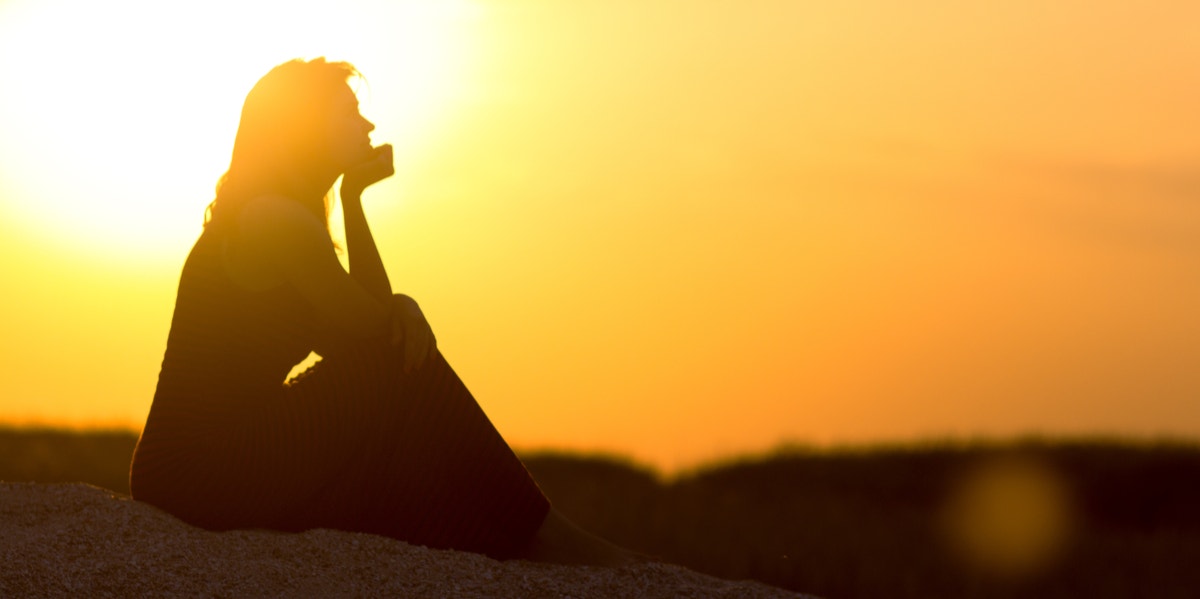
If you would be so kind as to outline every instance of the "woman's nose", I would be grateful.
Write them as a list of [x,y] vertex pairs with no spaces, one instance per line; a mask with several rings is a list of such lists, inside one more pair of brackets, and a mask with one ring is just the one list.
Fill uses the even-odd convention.
[[375,129],[375,125],[370,121],[364,118],[364,125],[365,131],[369,133]]

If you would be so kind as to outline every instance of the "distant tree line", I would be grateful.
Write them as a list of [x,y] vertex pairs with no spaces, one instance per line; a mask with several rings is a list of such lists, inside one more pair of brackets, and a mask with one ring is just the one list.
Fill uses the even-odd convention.
[[[576,522],[617,543],[696,570],[731,579],[755,579],[773,585],[832,598],[1024,597],[1196,597],[1200,576],[1200,446],[1183,443],[1140,444],[1098,440],[1031,440],[1002,444],[933,444],[821,451],[797,449],[716,464],[666,480],[651,470],[614,457],[532,452],[522,458],[551,501]],[[48,429],[0,429],[0,481],[85,482],[128,494],[128,464],[137,437],[130,431],[68,431]],[[1020,568],[990,568],[954,541],[947,524],[964,501],[978,516],[982,552],[1021,557],[1021,518],[1030,523],[1034,541],[1056,525],[1063,531],[1036,561],[1011,561]]]

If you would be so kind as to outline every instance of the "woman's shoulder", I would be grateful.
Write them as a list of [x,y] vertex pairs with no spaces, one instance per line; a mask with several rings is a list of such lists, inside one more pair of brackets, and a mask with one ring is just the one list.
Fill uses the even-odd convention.
[[250,200],[243,207],[228,235],[223,240],[222,257],[226,270],[244,289],[259,290],[275,286],[283,282],[289,272],[311,261],[313,256],[333,251],[333,246],[327,230],[312,214],[297,202],[283,196],[264,195]]
[[284,196],[265,195],[254,198],[247,202],[238,217],[235,229],[238,245],[253,249],[255,253],[275,254],[281,252],[288,253],[318,251],[323,252],[333,249],[332,241],[324,223],[298,202]]
[[244,230],[248,227],[268,231],[276,230],[302,232],[312,230],[326,231],[324,227],[314,214],[298,202],[285,196],[272,194],[255,197],[246,202],[238,216],[239,229]]

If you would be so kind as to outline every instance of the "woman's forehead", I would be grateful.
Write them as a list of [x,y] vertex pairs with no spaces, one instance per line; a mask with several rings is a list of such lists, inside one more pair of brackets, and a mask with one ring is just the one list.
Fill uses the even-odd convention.
[[348,84],[339,85],[332,96],[332,102],[337,106],[349,105],[356,106],[358,105],[358,98]]

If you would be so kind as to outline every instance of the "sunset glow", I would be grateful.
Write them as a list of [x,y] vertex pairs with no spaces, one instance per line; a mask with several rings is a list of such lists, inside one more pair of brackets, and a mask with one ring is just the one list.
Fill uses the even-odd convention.
[[197,5],[0,1],[0,208],[0,262],[8,278],[0,308],[1,419],[66,423],[116,422],[139,427],[150,405],[180,269],[229,154],[241,101],[258,76],[288,58],[321,56],[352,61],[364,74],[363,113],[379,125],[372,139],[396,144],[397,176],[368,192],[365,203],[395,288],[420,300],[444,353],[514,446],[616,451],[667,468],[790,442],[818,445],[1025,434],[1198,437],[1200,430],[1200,156],[1199,6],[1164,1],[963,4],[623,1],[298,2]]
[[[27,227],[113,266],[165,259],[175,264],[180,241],[194,236],[216,180],[226,168],[242,102],[247,91],[266,70],[288,58],[325,56],[332,60],[350,60],[364,72],[383,75],[359,83],[365,112],[378,111],[378,138],[393,142],[404,157],[418,153],[437,125],[452,115],[450,107],[462,94],[472,42],[461,34],[478,12],[468,1],[429,4],[420,2],[352,3],[333,11],[313,3],[215,2],[184,9],[146,0],[121,0],[112,3],[54,2],[5,2],[0,27],[0,73],[7,82],[0,117],[5,135],[2,169],[5,195]],[[11,201],[28,196],[38,201]]]

